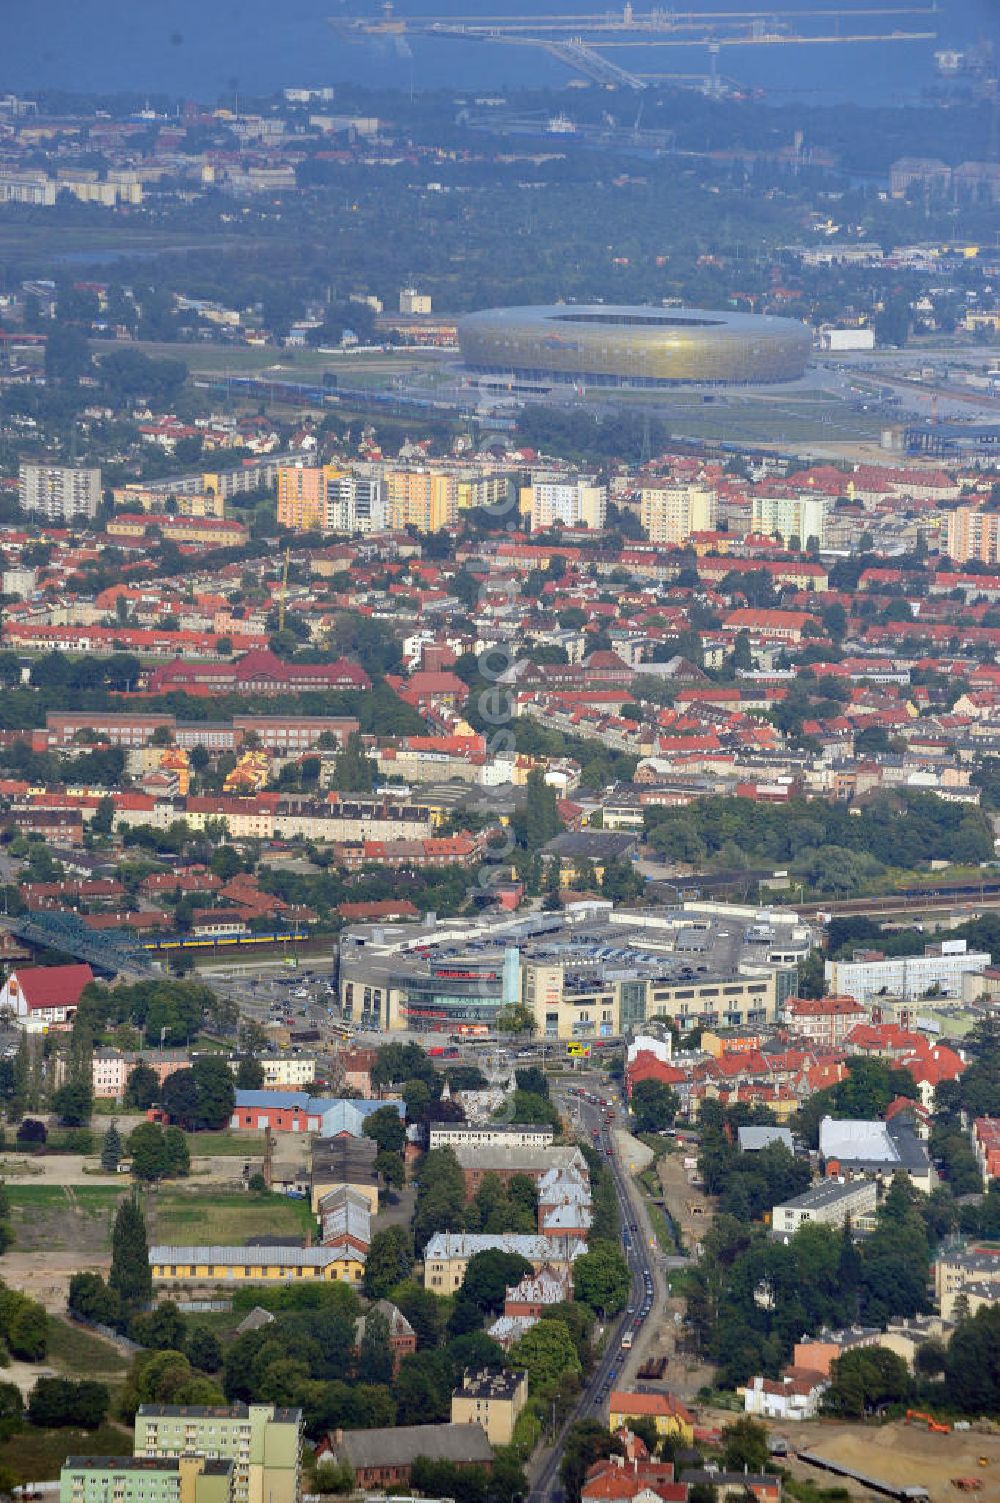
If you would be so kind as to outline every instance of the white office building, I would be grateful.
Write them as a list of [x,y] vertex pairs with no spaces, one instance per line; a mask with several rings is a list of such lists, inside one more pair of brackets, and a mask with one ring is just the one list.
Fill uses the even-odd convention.
[[947,940],[938,944],[926,945],[924,955],[891,957],[875,951],[856,951],[850,961],[827,961],[824,967],[828,993],[838,996],[849,996],[865,1006],[880,994],[911,1001],[925,997],[929,991],[941,996],[958,997],[962,996],[962,977],[971,973],[980,973],[993,962],[989,952],[969,952],[966,940]]

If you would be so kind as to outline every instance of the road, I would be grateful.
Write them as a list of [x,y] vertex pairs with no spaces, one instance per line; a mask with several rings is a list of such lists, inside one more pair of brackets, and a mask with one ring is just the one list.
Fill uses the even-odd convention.
[[[612,1123],[605,1122],[605,1108],[584,1097],[568,1094],[570,1087],[559,1087],[552,1093],[561,1112],[577,1117],[586,1137],[597,1131],[594,1146],[606,1155],[618,1198],[623,1234],[628,1233],[626,1252],[632,1276],[632,1289],[628,1309],[609,1328],[605,1350],[552,1444],[537,1454],[529,1470],[530,1503],[558,1502],[564,1494],[558,1474],[568,1431],[574,1422],[593,1417],[604,1418],[609,1394],[627,1366],[638,1365],[637,1345],[645,1328],[652,1328],[663,1315],[666,1293],[663,1277],[650,1252],[652,1234],[638,1193],[623,1168],[613,1142]],[[579,1088],[607,1098],[612,1091],[605,1076],[578,1076]],[[633,1335],[633,1349],[627,1353],[620,1344],[627,1331]],[[647,1315],[641,1316],[647,1297],[651,1301]]]

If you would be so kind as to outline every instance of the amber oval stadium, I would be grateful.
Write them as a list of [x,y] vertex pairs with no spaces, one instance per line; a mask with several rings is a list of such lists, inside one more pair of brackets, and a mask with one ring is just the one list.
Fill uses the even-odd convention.
[[749,385],[791,381],[803,375],[812,347],[811,330],[798,320],[734,312],[671,307],[560,304],[489,309],[464,316],[457,325],[463,364],[471,371],[523,381],[575,383],[590,386],[633,388],[668,387],[680,384]]

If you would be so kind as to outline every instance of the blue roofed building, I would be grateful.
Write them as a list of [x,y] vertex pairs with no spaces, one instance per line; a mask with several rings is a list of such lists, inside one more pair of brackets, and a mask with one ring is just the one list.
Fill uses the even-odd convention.
[[237,1090],[230,1126],[235,1129],[262,1131],[266,1129],[282,1133],[312,1133],[325,1138],[345,1136],[361,1137],[367,1116],[388,1106],[397,1111],[402,1120],[405,1114],[405,1104],[400,1100],[387,1101],[316,1097],[304,1092],[290,1092],[271,1090]]

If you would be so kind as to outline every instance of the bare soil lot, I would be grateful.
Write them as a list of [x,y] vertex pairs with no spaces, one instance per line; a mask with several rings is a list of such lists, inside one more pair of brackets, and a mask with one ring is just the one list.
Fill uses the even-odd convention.
[[[927,1487],[933,1503],[942,1503],[964,1496],[951,1485],[956,1477],[974,1477],[983,1482],[983,1491],[967,1495],[988,1503],[1000,1501],[1000,1434],[955,1431],[945,1434],[929,1432],[923,1424],[898,1422],[882,1426],[847,1425],[832,1421],[772,1428],[772,1433],[782,1433],[798,1451],[809,1450],[894,1486],[916,1485]],[[847,1486],[853,1498],[872,1499],[875,1493],[795,1460],[788,1461],[788,1468],[796,1477],[809,1478],[821,1487]],[[978,1458],[987,1457],[988,1465],[981,1468]]]

